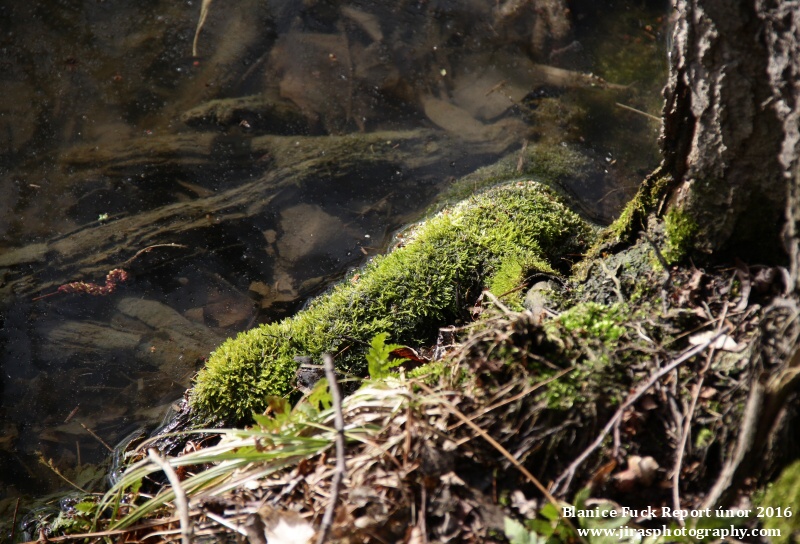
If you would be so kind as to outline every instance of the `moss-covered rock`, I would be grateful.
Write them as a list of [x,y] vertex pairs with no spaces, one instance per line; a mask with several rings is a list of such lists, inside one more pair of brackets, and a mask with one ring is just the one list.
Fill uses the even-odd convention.
[[336,366],[345,372],[364,373],[364,346],[376,333],[389,332],[392,341],[414,345],[430,342],[439,326],[457,320],[485,285],[509,285],[515,281],[508,275],[515,270],[522,276],[532,267],[547,270],[563,266],[562,258],[583,252],[592,234],[589,226],[563,204],[551,190],[534,181],[517,181],[489,189],[442,211],[405,233],[398,248],[386,255],[376,258],[293,317],[253,329],[223,343],[211,356],[206,366],[198,376],[191,397],[192,406],[204,417],[234,423],[244,421],[265,408],[267,396],[288,394],[292,388],[298,355],[316,358],[326,352],[335,354]]

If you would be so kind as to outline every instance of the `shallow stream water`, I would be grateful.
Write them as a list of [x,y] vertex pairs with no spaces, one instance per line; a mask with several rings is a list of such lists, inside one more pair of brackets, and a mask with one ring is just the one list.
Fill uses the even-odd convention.
[[659,94],[666,68],[663,57],[666,7],[657,1],[602,2],[549,0],[399,1],[213,1],[200,32],[201,1],[132,0],[104,1],[48,0],[24,2],[0,1],[0,388],[0,500],[66,487],[56,470],[81,485],[97,475],[92,465],[109,458],[109,449],[143,425],[154,425],[184,393],[208,353],[226,337],[260,323],[285,317],[353,267],[386,248],[394,231],[415,219],[454,180],[496,160],[541,144],[580,148],[600,166],[594,184],[565,188],[595,221],[609,222],[657,162],[656,141]]

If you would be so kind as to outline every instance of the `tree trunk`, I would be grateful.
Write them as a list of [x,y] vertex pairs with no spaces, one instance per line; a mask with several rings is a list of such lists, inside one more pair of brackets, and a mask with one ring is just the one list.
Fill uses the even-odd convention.
[[[701,227],[694,246],[698,251],[738,257],[749,261],[785,262],[785,248],[782,233],[786,224],[787,194],[791,186],[794,204],[800,197],[796,190],[796,176],[792,175],[798,158],[798,113],[800,106],[800,86],[798,82],[800,2],[780,0],[750,0],[743,2],[729,2],[725,0],[674,0],[678,18],[675,28],[661,142],[666,168],[675,180],[669,195],[670,208],[684,211]],[[800,208],[790,206],[791,217],[800,217]],[[798,229],[795,219],[788,227],[793,236]]]
[[769,54],[767,69],[772,93],[771,106],[782,126],[782,143],[779,158],[788,187],[787,219],[785,233],[786,244],[789,252],[792,275],[795,291],[800,291],[800,212],[800,0],[763,0],[758,3],[761,10],[759,14],[764,21],[767,46]]
[[[747,476],[766,475],[790,455],[777,428],[788,425],[786,409],[800,388],[800,355],[796,340],[800,261],[800,81],[800,0],[748,0],[736,3],[725,0],[674,0],[677,15],[661,138],[664,167],[673,179],[667,195],[667,225],[670,213],[682,214],[697,226],[694,249],[712,256],[716,262],[735,257],[751,263],[789,264],[784,295],[760,312],[762,336],[749,362],[748,399],[743,408],[736,442],[724,454],[724,466],[706,498],[705,508],[731,501]],[[774,308],[795,308],[783,315]]]

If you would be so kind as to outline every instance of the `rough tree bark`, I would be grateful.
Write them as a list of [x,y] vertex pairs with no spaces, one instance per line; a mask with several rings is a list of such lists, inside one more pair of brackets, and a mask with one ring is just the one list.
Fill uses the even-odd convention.
[[788,187],[787,221],[785,233],[795,291],[800,291],[800,185],[800,0],[771,0],[759,2],[762,11],[760,15],[764,21],[767,46],[769,53],[767,69],[772,93],[772,106],[783,129],[782,145],[779,158]]
[[[749,263],[788,265],[790,279],[780,303],[797,309],[800,263],[800,89],[800,0],[749,0],[738,2],[723,0],[674,0],[677,15],[661,138],[665,171],[673,177],[666,197],[667,207],[691,219],[698,226],[693,248],[718,262],[737,257]],[[798,392],[800,353],[795,339],[779,340],[780,349],[765,350],[766,338],[750,362],[749,397],[743,411],[737,442],[725,455],[725,466],[707,497],[705,507],[728,502],[747,476],[764,471],[764,466],[782,446],[773,443],[787,406]],[[762,314],[764,339],[771,335],[768,309]]]
[[782,233],[786,217],[787,190],[797,182],[792,173],[798,157],[798,112],[800,93],[798,82],[798,27],[800,5],[797,1],[757,0],[730,2],[723,0],[675,0],[677,19],[671,56],[670,78],[666,91],[662,145],[666,168],[675,180],[670,196],[670,206],[684,211],[702,227],[695,246],[700,251],[733,255],[746,259],[785,262]]

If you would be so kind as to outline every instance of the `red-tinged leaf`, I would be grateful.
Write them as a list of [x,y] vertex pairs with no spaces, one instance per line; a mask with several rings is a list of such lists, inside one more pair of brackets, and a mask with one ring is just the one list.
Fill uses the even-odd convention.
[[395,349],[390,352],[390,356],[394,358],[408,359],[414,362],[421,363],[425,363],[430,362],[430,358],[424,356],[420,354],[412,348],[403,346]]

